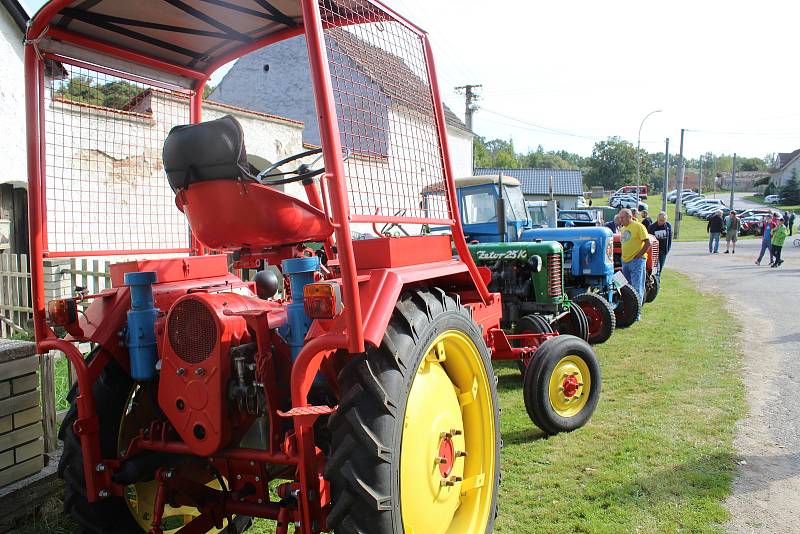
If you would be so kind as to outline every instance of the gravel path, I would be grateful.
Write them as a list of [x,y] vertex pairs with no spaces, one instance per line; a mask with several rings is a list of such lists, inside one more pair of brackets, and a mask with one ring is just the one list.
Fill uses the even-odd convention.
[[[785,262],[781,268],[768,268],[768,259],[758,266],[753,263],[760,247],[760,240],[739,241],[736,255],[724,254],[724,239],[719,254],[709,255],[706,243],[675,243],[666,263],[667,267],[688,274],[697,281],[702,289],[720,292],[728,297],[731,309],[743,325],[744,373],[749,413],[738,425],[735,445],[740,455],[739,474],[734,483],[732,496],[725,503],[732,515],[731,521],[725,526],[728,531],[738,533],[800,532],[797,514],[800,508],[800,318],[796,311],[797,298],[800,293],[800,248],[791,245],[796,234],[787,240],[783,252]],[[737,202],[737,209],[745,207]]]

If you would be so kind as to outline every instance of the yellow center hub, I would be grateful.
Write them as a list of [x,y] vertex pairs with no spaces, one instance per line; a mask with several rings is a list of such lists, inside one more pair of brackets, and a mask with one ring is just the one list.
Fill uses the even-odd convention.
[[[131,394],[125,413],[120,424],[118,443],[120,450],[124,449],[138,433],[141,425],[150,422],[155,416],[155,411],[149,396],[143,393],[139,394],[142,390],[137,387]],[[158,485],[157,481],[148,481],[134,484],[126,487],[125,494],[125,501],[134,519],[144,532],[148,532],[152,527],[152,522]],[[165,534],[171,534],[176,532],[186,524],[199,515],[198,509],[188,507],[174,507],[165,505],[161,526]],[[181,466],[177,471],[179,475],[195,479],[199,476],[208,479],[208,474],[204,472],[185,472]],[[221,489],[219,483],[213,479],[206,484],[217,490]],[[213,534],[220,533],[219,528],[208,531]],[[223,520],[223,529],[227,524],[227,520]]]
[[549,398],[551,405],[558,415],[565,417],[572,417],[578,414],[585,406],[588,401],[591,385],[591,377],[588,367],[582,358],[575,355],[568,355],[561,359],[554,368],[549,381]]
[[406,408],[401,446],[400,473],[400,498],[405,533],[428,534],[450,533],[455,534],[484,533],[492,512],[495,471],[495,423],[489,379],[478,349],[469,337],[462,332],[453,330],[441,333],[427,349],[413,380]]

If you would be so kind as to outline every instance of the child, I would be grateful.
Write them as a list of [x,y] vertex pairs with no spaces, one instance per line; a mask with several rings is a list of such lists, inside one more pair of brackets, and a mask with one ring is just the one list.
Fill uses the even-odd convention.
[[784,224],[784,219],[780,216],[778,219],[778,225],[772,232],[771,242],[774,259],[770,266],[773,267],[779,267],[783,262],[781,258],[781,253],[783,245],[788,234],[788,230]]

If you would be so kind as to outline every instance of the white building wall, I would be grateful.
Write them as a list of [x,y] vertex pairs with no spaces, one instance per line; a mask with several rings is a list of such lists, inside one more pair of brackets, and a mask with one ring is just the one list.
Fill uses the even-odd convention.
[[0,80],[0,124],[6,134],[2,136],[3,141],[0,147],[0,155],[2,159],[2,172],[0,172],[0,183],[12,183],[16,186],[27,186],[27,180],[25,131],[24,80],[22,34],[6,10],[0,8]]
[[454,178],[470,176],[473,175],[473,136],[466,132],[448,126],[447,131],[450,160],[454,176]]

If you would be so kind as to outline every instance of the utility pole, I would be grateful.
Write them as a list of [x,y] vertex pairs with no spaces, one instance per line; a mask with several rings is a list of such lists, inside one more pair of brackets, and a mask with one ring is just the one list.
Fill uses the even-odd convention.
[[703,161],[702,154],[699,159],[699,168],[698,189],[698,193],[702,195],[702,179],[703,165]]
[[479,84],[467,84],[467,85],[456,87],[455,90],[460,94],[465,94],[465,122],[468,129],[472,132],[472,118],[473,112],[477,110],[478,108],[474,101],[480,98],[480,97],[475,90],[483,87]]
[[662,207],[661,211],[664,211],[666,214],[667,206],[668,185],[669,177],[669,138],[666,138],[665,145],[664,174],[662,192]]
[[734,195],[736,179],[736,159],[737,157],[735,152],[733,155],[732,169],[731,182],[731,189],[730,196],[729,207],[732,211],[734,208]]
[[676,192],[675,215],[673,229],[674,237],[676,240],[679,236],[680,230],[681,214],[680,209],[682,201],[682,194],[684,183],[685,163],[683,155],[684,153],[684,137],[685,129],[681,129],[681,133],[679,153],[679,161]]

